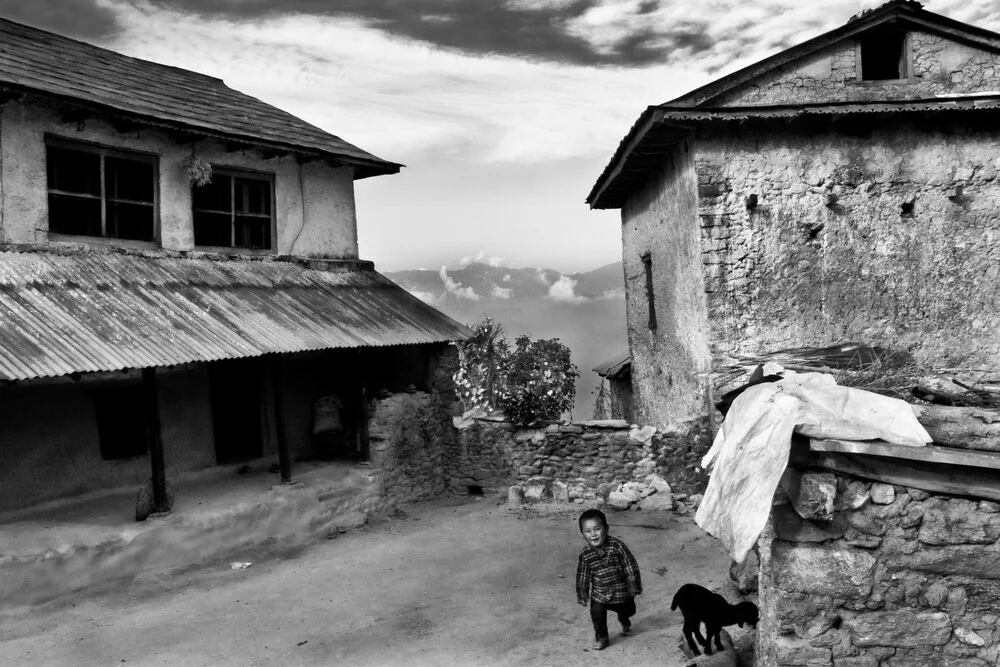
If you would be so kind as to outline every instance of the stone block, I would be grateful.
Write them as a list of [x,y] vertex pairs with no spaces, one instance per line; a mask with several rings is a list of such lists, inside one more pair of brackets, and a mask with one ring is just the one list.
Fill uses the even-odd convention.
[[859,656],[850,656],[836,659],[836,667],[879,667],[879,661],[876,657],[868,655],[863,655]]
[[880,537],[885,535],[888,531],[888,526],[881,520],[869,512],[860,511],[856,512],[847,513],[845,518],[848,525],[858,531],[867,535]]
[[791,469],[788,478],[784,481],[786,490],[797,513],[803,518],[824,521],[832,520],[836,493],[836,476],[831,473],[820,473],[808,472],[801,475]]
[[959,627],[954,630],[956,638],[961,642],[970,646],[979,647],[984,646],[986,642],[984,638],[974,631],[963,627]]
[[834,506],[836,510],[856,510],[861,508],[870,500],[870,496],[867,485],[863,482],[855,480],[850,482],[843,491],[839,493],[835,499]]
[[891,647],[907,647],[940,646],[945,644],[950,640],[952,633],[952,624],[948,614],[941,612],[916,612],[906,608],[890,611],[867,612],[844,621],[844,626],[850,631],[854,645],[860,647],[878,646]]
[[931,494],[925,490],[913,488],[907,488],[907,494],[915,501],[921,501],[925,500],[931,496]]
[[642,510],[657,511],[668,511],[674,508],[674,500],[671,493],[655,493],[641,500],[639,505]]
[[530,502],[538,502],[542,500],[551,498],[552,494],[549,480],[537,478],[531,478],[524,485],[524,495],[526,500]]
[[661,477],[655,474],[651,474],[644,480],[647,485],[655,489],[659,493],[666,493],[668,494],[672,492],[670,485]]
[[873,483],[869,491],[872,503],[882,505],[887,505],[895,502],[895,490],[893,486],[889,484],[877,483]]
[[732,562],[729,569],[729,574],[730,578],[735,584],[742,594],[746,594],[752,592],[757,591],[759,587],[759,580],[760,562],[757,553],[751,549],[747,554],[742,563]]
[[608,494],[607,499],[608,504],[617,509],[627,509],[631,505],[633,501],[631,497],[619,491],[613,491]]
[[776,664],[784,666],[819,666],[832,664],[832,654],[831,649],[811,646],[807,642],[783,637],[779,637],[775,643]]
[[776,541],[772,547],[772,578],[783,588],[793,591],[849,599],[865,597],[871,592],[876,560],[870,553],[856,549],[807,544],[790,544]]
[[551,486],[552,492],[553,501],[568,503],[570,498],[569,485],[560,481],[554,481]]
[[921,598],[921,602],[925,603],[927,606],[936,607],[942,607],[946,601],[949,593],[948,587],[940,582],[935,582],[926,590]]
[[1000,514],[988,514],[977,511],[977,505],[971,501],[957,500],[949,500],[938,498],[923,503],[923,520],[919,533],[919,539],[922,543],[931,545],[992,544],[1000,540]]

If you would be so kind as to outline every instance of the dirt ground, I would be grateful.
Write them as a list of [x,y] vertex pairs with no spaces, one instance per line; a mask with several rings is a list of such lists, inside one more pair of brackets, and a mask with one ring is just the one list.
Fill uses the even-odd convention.
[[[729,560],[717,543],[686,518],[669,513],[629,512],[610,513],[611,533],[623,539],[635,553],[642,570],[645,592],[639,597],[634,636],[620,638],[617,621],[609,620],[613,644],[603,652],[589,651],[593,638],[587,610],[575,603],[574,580],[576,557],[583,544],[575,521],[581,506],[552,505],[513,509],[494,496],[444,500],[407,507],[403,516],[384,519],[317,544],[290,557],[258,552],[157,577],[148,577],[38,607],[0,612],[0,665],[431,665],[684,665],[679,648],[681,615],[669,610],[670,598],[681,584],[693,581],[735,597],[727,576]],[[752,635],[732,627],[737,647],[751,645]],[[231,570],[230,559],[254,563],[246,569]]]

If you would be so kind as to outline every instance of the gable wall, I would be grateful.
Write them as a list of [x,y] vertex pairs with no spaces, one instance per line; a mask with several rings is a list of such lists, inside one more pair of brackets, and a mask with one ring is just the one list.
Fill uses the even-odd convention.
[[[852,340],[910,350],[917,358],[954,367],[998,367],[1000,360],[1000,205],[1000,134],[991,129],[992,120],[971,127],[954,116],[937,121],[896,116],[872,128],[870,119],[750,128],[742,125],[739,132],[702,132],[696,143],[704,269],[713,347],[753,353],[801,345],[826,345]],[[757,193],[759,206],[748,210],[745,197]],[[902,202],[914,202],[913,215],[902,215]],[[838,199],[828,206],[830,194]]]
[[913,78],[906,80],[892,81],[860,82],[856,80],[856,49],[854,39],[834,45],[799,61],[777,69],[744,86],[704,102],[706,106],[741,106],[838,102],[857,102],[932,98],[939,94],[977,92],[1000,90],[1000,55],[962,44],[931,33],[911,31]]
[[[13,103],[0,108],[0,243],[45,243],[49,240],[45,136],[49,135],[72,141],[89,142],[116,149],[140,151],[158,156],[159,224],[159,247],[171,250],[194,250],[192,189],[181,165],[193,152],[214,166],[260,172],[274,175],[274,207],[277,225],[277,254],[357,259],[358,252],[352,168],[334,168],[319,160],[299,165],[294,155],[265,159],[255,150],[228,152],[224,144],[208,140],[182,146],[160,130],[146,129],[119,132],[103,119],[93,116],[81,124],[62,122],[59,112],[42,106]],[[89,237],[71,237],[83,243],[107,242]],[[111,241],[120,245],[135,243]]]

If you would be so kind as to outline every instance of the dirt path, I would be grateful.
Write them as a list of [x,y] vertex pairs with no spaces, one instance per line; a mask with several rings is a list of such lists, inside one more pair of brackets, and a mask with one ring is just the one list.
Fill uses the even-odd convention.
[[576,557],[582,544],[575,521],[579,508],[512,511],[488,495],[479,501],[440,501],[407,508],[407,518],[387,520],[320,543],[293,558],[275,559],[259,552],[238,558],[256,563],[246,570],[231,570],[228,563],[216,563],[156,580],[136,581],[96,595],[75,597],[46,607],[0,614],[0,664],[5,665],[505,665],[679,665],[680,614],[669,610],[670,597],[681,584],[691,580],[722,591],[727,584],[728,559],[714,541],[687,519],[668,514],[632,512],[610,514],[611,532],[627,541],[641,564],[645,585],[632,637],[621,639],[612,620],[612,646],[602,652],[585,651],[593,641],[587,610],[576,604],[573,588]]

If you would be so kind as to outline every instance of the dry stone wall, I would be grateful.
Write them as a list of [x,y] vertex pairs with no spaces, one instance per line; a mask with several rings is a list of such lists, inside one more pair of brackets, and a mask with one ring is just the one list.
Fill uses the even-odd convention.
[[667,431],[657,431],[651,427],[640,428],[616,421],[551,424],[540,428],[518,429],[507,423],[490,420],[477,420],[463,431],[445,456],[448,482],[453,491],[464,492],[468,487],[498,488],[538,481],[567,484],[569,500],[594,498],[602,484],[605,491],[616,482],[643,481],[652,473],[667,480],[675,493],[691,495],[703,491],[707,478],[700,468],[700,460],[711,444],[711,431],[704,421],[693,422]]
[[870,482],[830,473],[804,475],[804,486],[819,490],[832,482],[836,490],[831,521],[809,521],[799,515],[809,504],[808,499],[794,512],[788,504],[778,505],[760,542],[760,604],[762,620],[758,632],[757,660],[762,666],[831,665],[838,667],[889,667],[904,666],[995,667],[1000,660],[1000,503],[930,494],[918,489]]

